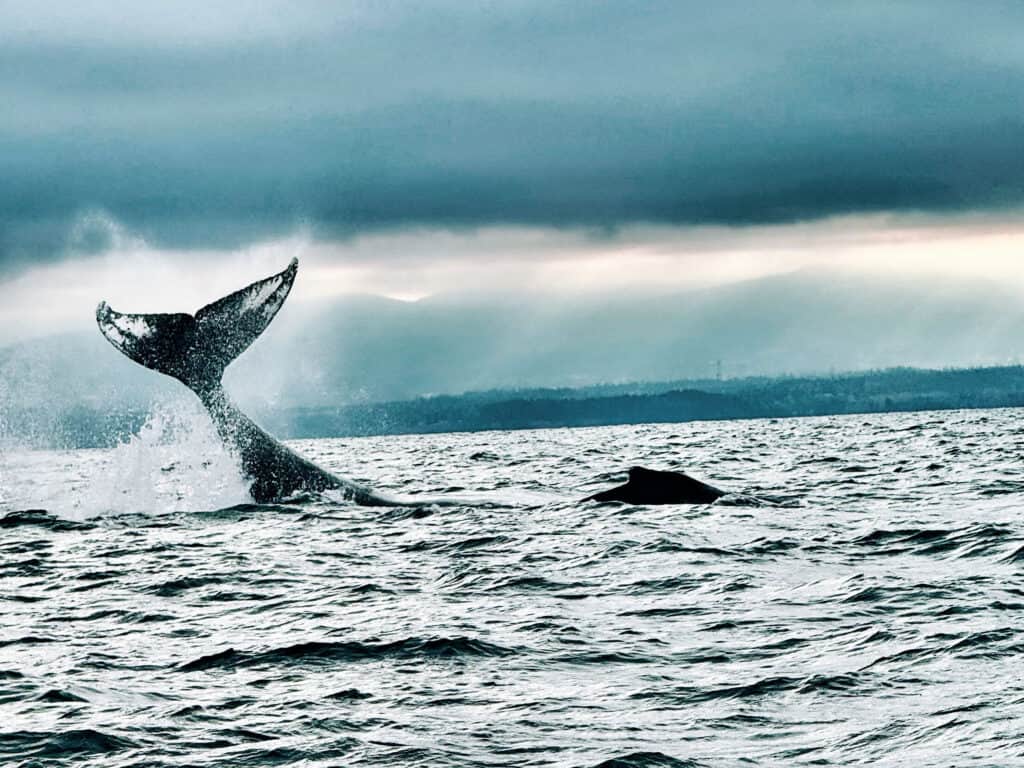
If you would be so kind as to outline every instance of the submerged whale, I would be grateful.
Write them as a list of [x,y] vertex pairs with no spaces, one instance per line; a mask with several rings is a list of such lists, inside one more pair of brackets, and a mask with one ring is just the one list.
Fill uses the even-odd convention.
[[286,447],[264,431],[234,405],[222,386],[222,377],[227,366],[253,343],[272,321],[290,292],[298,270],[298,260],[294,258],[286,269],[275,275],[255,282],[198,310],[195,314],[126,314],[115,311],[102,301],[97,308],[96,317],[101,332],[112,345],[135,362],[181,381],[198,396],[212,418],[219,436],[238,456],[243,473],[251,482],[250,493],[255,501],[262,503],[281,500],[304,492],[341,491],[345,498],[362,505],[393,506],[407,504],[380,495],[365,487],[321,468]]
[[597,493],[583,500],[600,502],[615,501],[639,505],[680,504],[709,504],[726,495],[726,492],[679,472],[653,470],[643,467],[635,466],[628,471],[628,478],[625,484]]

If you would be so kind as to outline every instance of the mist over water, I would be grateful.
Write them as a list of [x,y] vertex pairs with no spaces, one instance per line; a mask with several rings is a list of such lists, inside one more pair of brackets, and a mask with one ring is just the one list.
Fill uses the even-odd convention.
[[[318,498],[271,506],[239,505],[230,457],[216,454],[200,420],[157,413],[137,440],[112,450],[5,456],[0,616],[0,755],[11,764],[60,766],[333,765],[469,766],[1008,765],[1024,760],[1024,686],[1020,679],[1023,531],[1020,521],[1022,410],[1000,410],[307,441],[295,445],[315,461],[394,495],[483,494],[514,506],[370,509]],[[795,507],[636,507],[575,501],[620,479],[631,464],[686,470],[725,489],[789,498]],[[29,503],[51,513],[23,512]]]

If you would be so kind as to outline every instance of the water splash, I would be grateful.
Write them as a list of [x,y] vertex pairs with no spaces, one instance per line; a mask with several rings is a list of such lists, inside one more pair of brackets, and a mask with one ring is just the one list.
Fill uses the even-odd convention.
[[10,509],[40,508],[69,519],[79,520],[100,515],[135,514],[160,514],[218,509],[251,501],[247,483],[242,475],[237,458],[222,445],[208,416],[194,399],[182,397],[154,403],[145,423],[138,433],[110,450],[77,451],[75,456],[87,455],[87,461],[54,461],[54,452],[27,451],[9,452],[4,470],[16,481],[18,475],[32,478],[30,482],[16,484],[16,492],[3,503]]

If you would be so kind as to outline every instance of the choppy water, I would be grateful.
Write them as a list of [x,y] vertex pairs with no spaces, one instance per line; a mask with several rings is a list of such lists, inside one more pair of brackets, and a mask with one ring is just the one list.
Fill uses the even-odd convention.
[[[157,419],[138,440],[113,452],[5,453],[0,506],[0,763],[29,766],[459,766],[1024,765],[1024,411],[1006,410],[316,441],[296,445],[319,462],[396,494],[458,492],[515,504],[511,509],[474,505],[441,510],[363,509],[320,500],[277,506],[240,505],[242,483],[199,423]],[[725,488],[799,498],[794,507],[636,507],[574,503],[634,464],[683,469]],[[16,511],[41,506],[52,514]]]

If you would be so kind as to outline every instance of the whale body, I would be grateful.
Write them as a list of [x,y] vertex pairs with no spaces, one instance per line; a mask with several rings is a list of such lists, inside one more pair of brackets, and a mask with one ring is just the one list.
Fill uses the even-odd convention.
[[294,258],[286,269],[275,275],[255,282],[198,310],[195,314],[126,314],[115,311],[102,301],[97,309],[96,318],[102,334],[116,348],[135,362],[181,381],[198,396],[213,420],[219,437],[238,456],[243,473],[250,481],[250,495],[259,503],[277,501],[305,492],[341,491],[345,498],[362,505],[394,506],[406,503],[386,498],[359,484],[323,469],[287,448],[263,430],[232,403],[221,382],[226,367],[253,343],[273,319],[289,294],[297,273],[298,263]]
[[678,504],[709,504],[726,495],[726,492],[679,472],[654,470],[637,466],[629,469],[627,483],[588,497],[583,501],[615,501],[639,505]]

